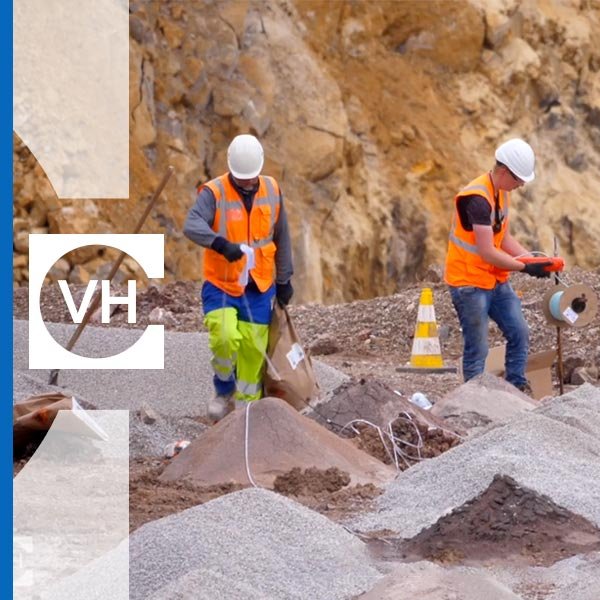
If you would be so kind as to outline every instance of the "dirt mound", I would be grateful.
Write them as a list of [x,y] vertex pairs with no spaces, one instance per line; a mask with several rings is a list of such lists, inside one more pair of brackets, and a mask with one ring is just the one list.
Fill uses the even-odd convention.
[[159,476],[167,461],[160,459],[137,459],[130,462],[130,493],[129,497],[130,511],[130,533],[145,523],[170,515],[209,501],[220,496],[243,489],[241,484],[226,483],[209,486],[199,486],[187,481],[179,481],[166,483],[159,481]]
[[320,424],[339,433],[346,424],[355,419],[365,419],[379,426],[383,427],[398,414],[398,397],[388,385],[374,378],[363,378],[358,380],[354,379],[343,384],[335,391],[330,400],[317,406],[308,416]]
[[[449,429],[448,425],[429,411],[422,410],[402,396],[398,395],[386,384],[375,378],[363,378],[359,380],[352,380],[339,387],[329,401],[316,407],[308,416],[342,436],[352,438],[352,442],[360,449],[387,464],[395,464],[391,442],[387,437],[384,445],[380,430],[387,431],[390,423],[401,453],[397,466],[403,470],[422,459],[437,456],[452,447],[460,443],[460,433]],[[350,426],[351,421],[357,422]]]
[[[185,478],[202,485],[211,485],[226,482],[249,484],[246,461],[253,478],[259,486],[271,487],[275,478],[297,467],[304,469],[312,467],[323,469],[334,467],[348,473],[353,484],[381,484],[391,480],[396,475],[394,470],[354,447],[351,443],[338,437],[313,421],[299,414],[286,403],[278,398],[265,398],[251,404],[249,409],[236,410],[205,433],[177,456],[161,475],[161,481],[174,481]],[[246,421],[248,417],[248,441],[246,453]]]
[[[402,453],[397,467],[401,470],[405,470],[420,460],[437,456],[460,443],[460,438],[449,431],[433,428],[408,417],[399,417],[392,423],[392,431]],[[355,427],[360,433],[353,441],[358,447],[386,464],[392,464],[393,460],[390,451],[390,444],[386,442],[385,447],[378,430],[368,425],[360,424]]]
[[295,468],[275,478],[273,486],[273,490],[284,495],[293,497],[302,504],[326,515],[334,521],[342,521],[351,515],[370,507],[371,501],[382,493],[381,489],[372,484],[360,484],[353,486],[349,486],[350,480],[349,474],[334,467],[325,470],[314,468],[303,469]]
[[274,491],[287,495],[294,495],[298,496],[308,493],[317,493],[322,491],[333,492],[337,491],[350,484],[350,478],[349,474],[334,467],[324,470],[314,468],[314,467],[303,470],[295,466],[291,471],[277,476],[274,481],[273,486]]
[[[140,458],[130,461],[130,533],[144,524],[207,502],[216,498],[246,488],[243,484],[227,483],[206,486],[198,485],[188,480],[165,482],[160,480],[160,475],[169,463],[167,459],[149,458]],[[349,475],[335,468],[323,470],[312,468],[304,469],[295,468],[275,478],[274,491],[293,498],[300,503],[327,516],[334,521],[342,521],[362,510],[369,508],[371,501],[382,493],[381,489],[371,484],[348,486],[350,480]]]
[[492,559],[503,562],[517,559],[519,563],[547,566],[574,555],[600,550],[600,529],[584,518],[555,504],[551,499],[521,486],[513,478],[497,475],[482,494],[443,517],[436,523],[409,540],[395,540],[387,543],[371,542],[385,558],[416,560],[425,559],[447,564],[480,563]]

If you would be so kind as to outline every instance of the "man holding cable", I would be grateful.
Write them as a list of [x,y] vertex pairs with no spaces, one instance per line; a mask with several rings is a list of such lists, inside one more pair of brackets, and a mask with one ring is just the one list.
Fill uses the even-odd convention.
[[521,139],[513,138],[500,145],[495,152],[496,161],[492,170],[477,177],[456,195],[445,268],[445,276],[462,330],[464,344],[463,373],[465,381],[483,373],[488,350],[488,328],[489,318],[495,321],[506,339],[505,379],[527,394],[531,392],[525,373],[529,344],[529,330],[523,315],[520,301],[508,281],[511,271],[520,271],[539,278],[549,277],[550,261],[525,264],[515,258],[531,254],[508,232],[510,192],[534,180],[535,156],[532,147]]
[[283,306],[288,304],[293,294],[291,279],[293,272],[291,244],[287,219],[279,186],[274,178],[260,175],[264,162],[264,151],[257,138],[248,134],[235,136],[229,146],[227,155],[229,171],[199,187],[196,202],[189,212],[184,228],[186,237],[205,248],[204,261],[204,279],[201,296],[212,357],[215,393],[208,406],[208,415],[214,423],[223,418],[236,406],[262,398],[262,382],[272,308],[275,299]]

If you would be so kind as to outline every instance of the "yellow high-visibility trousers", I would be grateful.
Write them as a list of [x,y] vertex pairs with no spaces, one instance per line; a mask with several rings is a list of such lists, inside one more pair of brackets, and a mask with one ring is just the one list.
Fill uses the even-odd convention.
[[218,394],[225,395],[233,394],[236,400],[252,401],[262,398],[262,380],[268,340],[269,325],[252,323],[238,319],[238,310],[232,307],[227,307],[209,311],[205,316],[204,323],[209,333],[209,345],[212,355],[211,363],[214,371],[214,383]]

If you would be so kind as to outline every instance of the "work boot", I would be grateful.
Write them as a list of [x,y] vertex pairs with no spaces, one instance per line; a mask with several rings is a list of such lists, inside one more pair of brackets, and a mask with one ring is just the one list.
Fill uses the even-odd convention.
[[232,411],[234,407],[233,400],[233,394],[227,395],[216,395],[208,402],[208,418],[212,420],[214,424],[219,421]]
[[533,397],[533,392],[529,382],[526,382],[526,383],[516,386],[521,392],[531,397]]

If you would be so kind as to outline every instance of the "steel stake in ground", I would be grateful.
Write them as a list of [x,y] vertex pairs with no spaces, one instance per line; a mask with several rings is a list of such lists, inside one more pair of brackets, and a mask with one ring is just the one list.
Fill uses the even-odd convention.
[[[559,387],[560,395],[563,395],[564,391],[564,384],[563,380],[564,374],[562,350],[561,329],[558,325],[556,328],[557,332],[557,372],[559,383]],[[554,256],[558,256],[558,249],[559,249],[557,237],[555,235],[554,240]],[[560,285],[559,277],[557,271],[554,274],[555,285]]]

